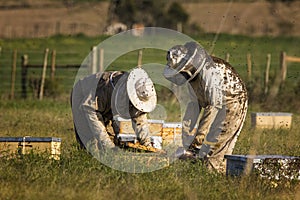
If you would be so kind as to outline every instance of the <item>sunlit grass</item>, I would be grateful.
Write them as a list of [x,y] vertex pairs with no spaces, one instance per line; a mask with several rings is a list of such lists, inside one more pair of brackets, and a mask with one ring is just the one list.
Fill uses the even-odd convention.
[[[180,161],[176,161],[168,167],[150,173],[138,174],[128,173],[114,170],[102,164],[84,151],[77,149],[73,129],[71,112],[68,102],[57,102],[47,99],[41,102],[37,100],[8,102],[1,102],[0,128],[0,135],[14,137],[28,135],[35,137],[53,136],[62,138],[62,152],[60,160],[49,160],[46,154],[31,154],[22,158],[9,159],[1,158],[0,167],[0,184],[1,190],[0,199],[55,199],[59,198],[68,199],[145,199],[232,199],[294,199],[297,184],[293,183],[291,185],[272,188],[270,184],[255,176],[241,178],[235,177],[228,177],[210,172],[199,162],[195,163]],[[256,130],[250,128],[250,117],[247,117],[245,126],[236,145],[235,154],[248,154],[250,150],[254,148],[257,154],[268,154],[299,155],[299,135],[297,131],[300,126],[299,115],[294,115],[293,120],[292,130]]]

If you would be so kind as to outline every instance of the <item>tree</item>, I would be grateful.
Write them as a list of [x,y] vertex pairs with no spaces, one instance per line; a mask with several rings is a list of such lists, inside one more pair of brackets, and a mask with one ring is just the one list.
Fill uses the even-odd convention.
[[135,23],[142,23],[146,26],[156,26],[168,28],[175,28],[178,22],[180,22],[184,24],[187,23],[189,17],[180,4],[174,1],[168,8],[168,2],[159,0],[118,0],[114,1],[115,5],[115,14],[118,17],[119,21],[125,24],[130,27]]
[[169,8],[168,11],[168,16],[174,20],[174,22],[178,22],[187,23],[189,16],[182,7],[179,3],[175,2],[173,2]]

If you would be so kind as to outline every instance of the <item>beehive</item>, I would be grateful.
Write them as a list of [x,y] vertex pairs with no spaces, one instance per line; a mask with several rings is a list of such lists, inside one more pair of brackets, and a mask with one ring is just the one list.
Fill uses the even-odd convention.
[[284,179],[295,180],[300,180],[300,157],[289,156],[279,155],[225,155],[226,163],[226,175],[239,176],[244,174],[248,174],[254,172],[263,178],[274,180],[280,180]]
[[60,150],[61,144],[61,140],[60,138],[50,137],[31,137],[25,136],[27,137],[0,137],[0,156],[9,155],[16,153],[22,155],[30,153],[42,153],[46,152],[50,154],[49,157],[53,159],[58,160],[60,159],[61,149]]
[[164,123],[161,134],[161,136],[164,142],[164,144],[168,144],[172,143],[176,145],[181,145],[182,143],[182,139],[181,135],[182,131],[182,124],[178,122],[167,122],[169,123]]
[[283,128],[287,128],[287,129],[291,127],[292,119],[292,115],[291,113],[275,112],[262,112],[258,113],[251,113],[251,126],[254,128],[276,128],[274,129]]
[[[127,134],[131,134],[135,132],[132,127],[132,123],[131,119],[126,119],[119,117],[118,116],[117,120],[119,123],[120,133]],[[148,119],[149,128],[152,135],[160,135],[161,133],[164,122],[165,121],[161,120]]]

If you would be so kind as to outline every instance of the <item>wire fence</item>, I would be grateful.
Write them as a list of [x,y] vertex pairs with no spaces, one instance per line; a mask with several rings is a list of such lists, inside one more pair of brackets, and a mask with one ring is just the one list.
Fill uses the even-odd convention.
[[[7,49],[0,49],[0,75],[1,85],[0,89],[1,99],[29,98],[56,97],[63,95],[70,94],[72,88],[77,74],[80,67],[86,67],[90,73],[94,73],[98,71],[102,71],[104,67],[103,64],[103,49],[92,48],[92,53],[87,66],[80,65],[84,59],[80,57],[78,52],[67,52],[57,51],[53,49],[48,49],[46,55],[46,50],[42,51],[38,51]],[[266,58],[265,63],[261,64],[261,68],[253,67],[253,59],[250,53],[244,56],[244,60],[234,64],[233,66],[239,66],[235,69],[241,74],[247,85],[251,85],[254,81],[257,87],[259,84],[263,94],[270,94],[275,97],[281,84],[285,82],[287,77],[291,77],[291,73],[288,74],[288,69],[287,65],[292,65],[289,63],[300,63],[300,58],[292,56],[288,56],[285,52],[281,52],[280,55],[276,55],[276,59],[272,59],[271,54],[261,55]],[[165,52],[145,51],[141,51],[131,52],[123,58],[110,65],[116,64],[119,67],[110,67],[114,70],[122,69],[122,66],[136,66],[153,59],[155,57],[164,57]],[[223,59],[230,62],[231,57],[230,53],[226,53]],[[299,73],[299,68],[292,70],[296,78]],[[280,63],[274,64],[275,61],[279,57]],[[41,89],[43,92],[41,95]]]
[[[0,78],[1,82],[0,93],[2,99],[15,98],[35,98],[38,96],[41,84],[41,80],[43,72],[43,67],[45,55],[45,52],[41,51],[20,51],[12,49],[2,49],[0,55]],[[78,62],[78,54],[75,52],[60,52],[57,54],[55,66],[65,66],[63,67],[56,67],[55,76],[53,76],[51,69],[52,56],[53,50],[49,50],[49,55],[47,58],[47,67],[45,71],[45,96],[57,96],[63,94],[69,93],[73,85],[78,69],[80,66],[80,62]],[[25,76],[26,80],[23,80]],[[76,63],[73,62],[75,59]]]

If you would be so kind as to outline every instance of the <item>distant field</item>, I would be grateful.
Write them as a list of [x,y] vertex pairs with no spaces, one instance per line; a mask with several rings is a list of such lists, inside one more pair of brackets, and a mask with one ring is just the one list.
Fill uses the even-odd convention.
[[[5,20],[0,20],[0,37],[7,38],[23,38],[48,37],[56,34],[75,35],[79,33],[83,33],[90,36],[96,36],[104,33],[105,28],[110,25],[111,21],[110,1],[106,0],[67,0],[63,1],[57,0],[8,0],[0,2],[0,18]],[[216,0],[212,1],[204,0],[181,0],[182,6],[189,16],[188,23],[198,27],[202,31],[206,33],[214,33],[218,32],[232,34],[238,34],[254,36],[269,35],[288,35],[299,36],[300,28],[299,1],[286,1],[278,0],[274,1],[248,0],[236,0],[232,1],[224,0]],[[183,29],[184,33],[188,33],[189,29],[184,26]],[[152,26],[146,23],[145,26]]]

